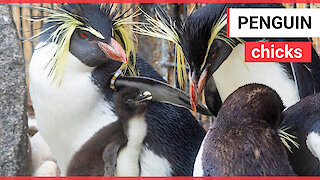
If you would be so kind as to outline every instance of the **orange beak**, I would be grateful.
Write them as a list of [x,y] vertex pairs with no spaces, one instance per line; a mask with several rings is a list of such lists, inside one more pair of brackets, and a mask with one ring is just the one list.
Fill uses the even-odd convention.
[[197,100],[197,93],[195,83],[194,84],[193,79],[190,71],[189,74],[189,89],[190,99],[190,103],[194,112],[196,112],[196,106],[198,101]]
[[193,111],[196,111],[196,107],[198,103],[198,101],[201,95],[203,90],[206,83],[207,73],[207,67],[206,67],[201,74],[199,80],[197,80],[197,79],[194,72],[192,72],[192,76],[190,71],[189,73],[189,89],[190,99],[190,103],[192,107]]
[[118,42],[112,38],[110,44],[107,44],[103,42],[98,41],[98,45],[101,49],[110,59],[121,62],[126,63],[127,63],[127,58],[124,50]]

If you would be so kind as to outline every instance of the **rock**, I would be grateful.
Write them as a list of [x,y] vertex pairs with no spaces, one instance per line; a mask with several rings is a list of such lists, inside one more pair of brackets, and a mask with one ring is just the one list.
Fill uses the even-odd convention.
[[11,10],[8,4],[0,4],[0,176],[6,176],[29,175],[29,160],[27,128],[27,117],[26,113],[27,97],[25,74],[25,66],[20,41],[17,34],[16,27],[13,21]]

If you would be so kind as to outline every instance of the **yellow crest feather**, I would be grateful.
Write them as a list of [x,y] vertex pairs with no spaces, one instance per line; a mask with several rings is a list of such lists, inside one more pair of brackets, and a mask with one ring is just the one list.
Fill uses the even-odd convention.
[[127,61],[128,59],[127,64],[122,64],[122,66],[118,69],[125,70],[129,69],[129,73],[134,76],[136,75],[135,70],[136,59],[136,55],[134,43],[135,40],[132,34],[129,29],[126,28],[126,25],[131,25],[138,24],[138,22],[134,22],[129,20],[130,19],[140,15],[139,11],[136,11],[136,12],[118,21],[114,22],[113,26],[114,36],[117,41],[124,49],[126,53]]
[[144,15],[147,22],[148,23],[141,23],[141,26],[135,26],[134,32],[135,32],[142,35],[150,36],[155,38],[164,39],[170,42],[174,43],[175,51],[175,70],[177,73],[179,86],[181,88],[187,78],[187,75],[185,67],[186,60],[184,54],[180,45],[180,41],[178,33],[175,29],[175,22],[173,22],[170,18],[169,21],[171,21],[166,23],[166,20],[160,15],[158,11],[156,11],[156,19],[153,18],[142,10],[140,10]]

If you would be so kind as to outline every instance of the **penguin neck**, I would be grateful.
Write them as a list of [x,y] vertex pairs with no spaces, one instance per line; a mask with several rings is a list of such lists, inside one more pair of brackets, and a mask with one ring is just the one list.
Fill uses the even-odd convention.
[[223,101],[233,92],[240,87],[247,84],[252,83],[258,83],[266,85],[272,88],[278,93],[286,107],[290,106],[294,104],[299,101],[299,96],[294,80],[290,79],[289,75],[285,68],[279,63],[268,62],[268,63],[255,62],[246,63],[244,62],[245,58],[244,53],[245,51],[244,44],[238,44],[234,49],[228,57],[215,72],[212,76],[213,76],[215,82],[220,96]]
[[66,65],[62,82],[59,88],[54,83],[52,84],[51,79],[48,75],[49,67],[45,68],[53,54],[57,46],[51,43],[43,46],[43,43],[39,43],[32,57],[30,65],[30,93],[33,104],[38,125],[39,131],[49,146],[53,154],[57,161],[62,174],[65,175],[68,164],[75,152],[101,128],[117,120],[112,108],[113,104],[104,100],[104,95],[96,84],[94,83],[92,74],[94,68],[86,66],[70,53],[68,53]]

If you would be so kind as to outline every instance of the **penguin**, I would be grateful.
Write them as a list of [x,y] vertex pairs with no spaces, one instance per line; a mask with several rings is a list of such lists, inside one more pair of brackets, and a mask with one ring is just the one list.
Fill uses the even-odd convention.
[[296,138],[292,138],[300,146],[296,146],[290,142],[288,142],[291,148],[287,150],[288,157],[293,169],[298,175],[309,176],[315,175],[318,176],[320,175],[320,94],[318,93],[304,98],[294,105],[285,110],[283,113],[284,118],[281,124],[282,129],[286,129],[286,132],[290,134]]
[[[140,174],[139,160],[142,149],[144,137],[146,136],[147,126],[145,119],[145,115],[148,103],[152,98],[151,92],[146,91],[140,94],[140,90],[136,88],[125,88],[119,92],[116,98],[115,107],[115,112],[118,117],[118,120],[106,126],[94,135],[83,147],[82,149],[75,154],[68,168],[67,175],[85,175],[90,172],[89,168],[95,169],[98,171],[104,171],[104,176],[139,176]],[[94,161],[95,163],[88,167],[88,161]],[[96,166],[96,164],[104,164],[104,166]],[[101,146],[106,148],[91,148]]]
[[249,84],[239,88],[229,96],[223,103],[216,120],[208,132],[202,144],[195,163],[194,176],[268,176],[273,175],[280,176],[288,176],[295,175],[289,163],[288,159],[277,132],[282,116],[282,111],[284,108],[282,101],[277,93],[267,86],[260,84]]
[[282,4],[266,3],[213,3],[205,6],[190,14],[182,24],[177,23],[174,19],[167,15],[165,11],[158,9],[155,20],[146,15],[149,24],[136,29],[138,33],[155,37],[160,38],[164,37],[175,44],[176,51],[183,55],[176,54],[177,67],[182,67],[177,71],[186,72],[184,64],[188,64],[190,71],[187,78],[187,73],[178,73],[180,79],[189,79],[191,105],[195,107],[204,89],[205,90],[206,102],[209,109],[216,116],[223,101],[234,91],[238,88],[246,84],[255,83],[265,84],[275,90],[280,96],[283,101],[285,106],[289,107],[297,102],[302,98],[320,91],[320,62],[316,51],[312,48],[312,54],[311,63],[275,63],[271,62],[265,63],[244,63],[244,41],[311,41],[305,38],[227,38],[226,31],[227,18],[226,13],[226,8],[284,8]]
[[[146,61],[134,53],[134,45],[126,29],[127,11],[121,12],[109,4],[105,5],[86,3],[82,4],[73,3],[64,5],[60,9],[52,10],[44,10],[49,13],[48,20],[44,25],[38,44],[32,56],[29,68],[30,80],[30,93],[40,133],[48,144],[63,176],[67,175],[69,165],[75,153],[81,151],[85,144],[90,143],[91,138],[97,133],[101,134],[106,133],[103,128],[117,121],[118,117],[115,113],[115,97],[117,92],[110,88],[109,84],[115,72],[125,64],[129,67],[125,75],[135,72],[140,76],[145,76],[165,82],[163,78]],[[145,113],[145,118],[147,125],[147,133],[143,143],[142,151],[140,157],[141,176],[188,176],[192,175],[194,161],[204,136],[205,131],[190,112],[184,108],[158,102],[150,102]],[[86,175],[104,175],[104,171],[95,171],[104,168],[104,164],[97,164],[93,161],[89,164],[98,167],[86,172]],[[92,146],[93,150],[100,147],[99,151],[103,151],[104,145]]]

